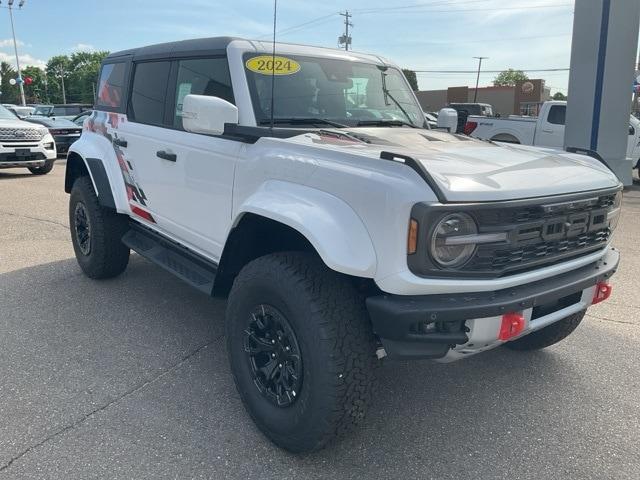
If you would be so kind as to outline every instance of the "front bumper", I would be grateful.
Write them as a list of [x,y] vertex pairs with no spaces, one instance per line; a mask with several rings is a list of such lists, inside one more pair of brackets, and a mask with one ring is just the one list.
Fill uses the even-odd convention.
[[57,153],[59,154],[63,153],[67,153],[71,145],[80,138],[80,135],[55,135],[54,140],[56,145]]
[[[368,297],[366,303],[375,333],[379,336],[387,354],[393,358],[439,358],[448,361],[492,348],[503,342],[498,340],[499,321],[506,312],[521,312],[528,322],[521,336],[589,307],[595,285],[610,278],[616,271],[619,261],[619,254],[614,248],[609,248],[599,261],[547,279],[493,292],[482,292],[415,296],[383,295]],[[497,325],[493,338],[485,331],[492,328]],[[481,345],[476,344],[478,339],[482,340]]]
[[0,168],[29,167],[41,167],[45,165],[46,160],[54,160],[57,156],[54,139],[49,133],[36,143],[31,141],[7,142],[0,142]]

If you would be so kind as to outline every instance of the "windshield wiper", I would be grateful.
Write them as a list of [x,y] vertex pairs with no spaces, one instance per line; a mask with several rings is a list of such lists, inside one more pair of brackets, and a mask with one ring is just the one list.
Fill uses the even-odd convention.
[[383,93],[385,98],[385,103],[388,104],[388,99],[391,99],[395,105],[396,105],[411,124],[413,126],[411,122],[411,118],[406,111],[398,101],[391,94],[387,87],[386,80],[387,74],[386,69],[381,69],[381,77]]
[[[329,125],[338,128],[347,128],[348,126],[334,121],[322,118],[318,118],[310,117],[307,118],[303,117],[294,117],[290,118],[277,118],[273,119],[273,124],[305,125],[312,125],[316,124],[325,125]],[[259,122],[260,125],[269,125],[272,120],[266,119]]]
[[408,126],[414,128],[421,128],[411,123],[402,120],[392,119],[385,120],[381,119],[379,120],[362,120],[357,123],[357,126]]

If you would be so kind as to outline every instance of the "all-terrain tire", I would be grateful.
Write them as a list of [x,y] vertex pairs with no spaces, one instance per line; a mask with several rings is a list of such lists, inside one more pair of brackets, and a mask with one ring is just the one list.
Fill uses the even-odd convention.
[[48,174],[53,168],[55,160],[51,159],[53,160],[46,160],[44,165],[40,167],[30,167],[28,168],[31,173],[35,175],[41,175]]
[[[104,207],[100,205],[92,184],[91,179],[87,176],[82,176],[75,181],[71,191],[69,209],[69,221],[72,240],[77,261],[84,273],[89,277],[95,279],[103,279],[115,277],[126,269],[130,253],[129,249],[121,240],[128,229],[128,218],[124,215],[117,214],[115,210]],[[87,228],[83,230],[79,226],[83,222],[78,217],[86,218]],[[88,244],[81,237],[88,230]]]
[[[316,255],[299,252],[272,254],[256,259],[245,266],[234,281],[229,297],[226,316],[226,339],[231,368],[238,391],[247,410],[260,430],[278,446],[294,453],[310,452],[324,447],[329,441],[346,433],[363,419],[373,394],[377,361],[375,353],[376,343],[363,299],[346,277],[330,271]],[[264,312],[265,306],[269,311],[280,312],[290,326],[300,350],[302,383],[291,405],[279,406],[260,389],[247,346],[251,321],[256,319],[254,312]]]
[[564,339],[574,331],[581,322],[586,312],[583,311],[569,316],[550,325],[516,340],[504,343],[504,346],[513,350],[523,351],[538,350],[550,346],[559,342]]

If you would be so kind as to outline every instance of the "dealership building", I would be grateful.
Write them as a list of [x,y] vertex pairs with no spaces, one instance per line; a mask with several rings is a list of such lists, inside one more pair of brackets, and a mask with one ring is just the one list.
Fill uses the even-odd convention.
[[461,103],[474,102],[492,104],[493,112],[502,116],[513,115],[537,115],[539,106],[543,102],[550,99],[550,89],[545,86],[544,79],[534,79],[519,83],[514,86],[494,86],[478,88],[476,100],[474,100],[476,89],[464,86],[460,87],[450,87],[444,90],[428,90],[415,92],[424,111],[436,111],[452,103]]

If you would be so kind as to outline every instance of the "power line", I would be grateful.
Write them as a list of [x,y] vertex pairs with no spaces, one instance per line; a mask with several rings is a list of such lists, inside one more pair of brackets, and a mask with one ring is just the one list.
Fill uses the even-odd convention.
[[[440,73],[463,74],[475,74],[477,70],[419,70],[410,69],[417,73]],[[513,70],[519,70],[525,72],[558,72],[569,71],[569,68],[562,68],[540,69],[522,69],[518,68]],[[500,73],[507,69],[501,70],[483,70],[482,74],[491,73]]]
[[[573,35],[570,33],[565,33],[561,34],[541,35],[494,38],[485,39],[483,38],[478,38],[454,41],[415,41],[399,43],[394,43],[394,45],[402,46],[407,45],[432,45],[443,46],[461,44],[474,44],[492,42],[498,42],[514,40],[536,39],[564,37]],[[383,43],[365,43],[360,45],[364,47],[370,47],[383,45],[388,46],[389,42]]]
[[[333,13],[315,18],[308,21],[285,28],[277,31],[277,35],[282,35],[292,33],[293,31],[301,29],[312,24],[319,23],[324,23],[323,20],[326,21],[330,20],[341,12],[333,12]],[[258,38],[264,38],[269,37],[272,35],[271,34],[265,35]]]
[[[438,10],[420,9],[418,11],[429,13],[446,13],[469,12],[486,12],[493,11],[516,10],[542,9],[551,8],[558,8],[573,7],[573,4],[567,3],[568,4],[550,5],[522,6],[491,8],[483,8],[461,9]],[[403,12],[397,12],[395,7],[388,7],[387,13],[405,13]],[[362,15],[374,13],[379,13],[376,11],[371,11],[367,12],[358,12]]]
[[389,7],[369,8],[353,9],[354,12],[363,14],[380,12],[392,10],[419,9],[427,7],[431,7],[445,5],[452,5],[454,6],[463,4],[478,3],[484,3],[491,0],[467,0],[456,2],[439,0],[435,2],[414,4],[397,6]]

